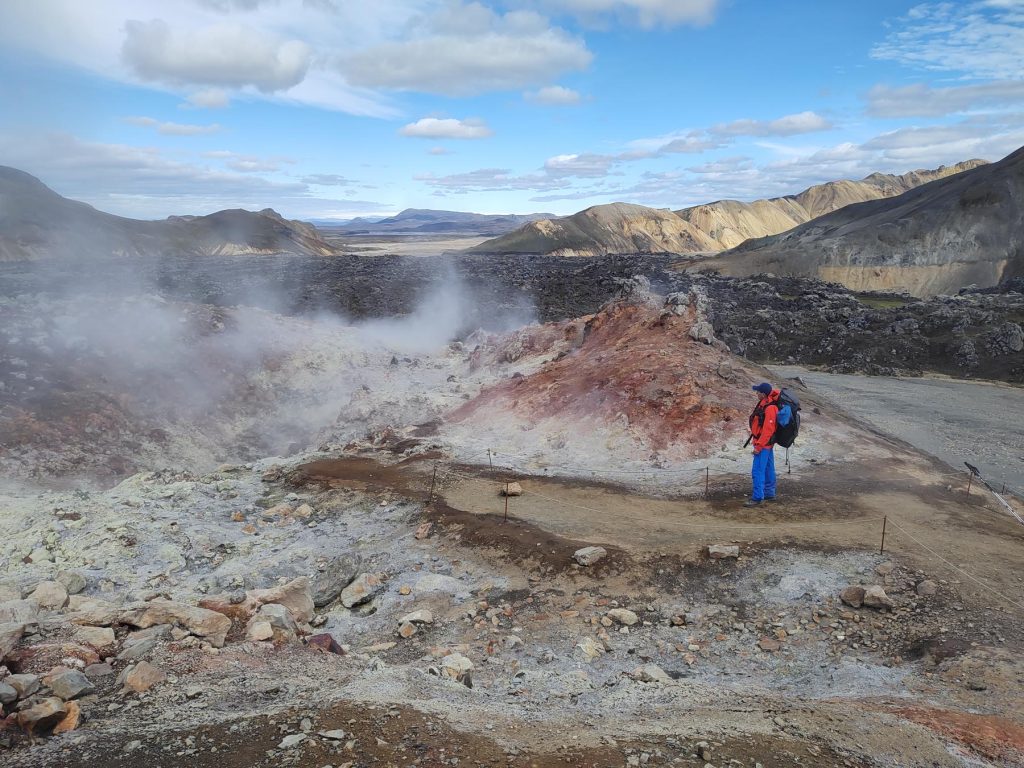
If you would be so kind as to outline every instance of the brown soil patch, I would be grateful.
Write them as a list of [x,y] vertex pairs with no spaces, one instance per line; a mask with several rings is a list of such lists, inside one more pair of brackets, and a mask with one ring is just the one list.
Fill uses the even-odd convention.
[[1024,726],[994,715],[983,715],[920,707],[906,707],[893,710],[897,714],[926,727],[970,749],[987,758],[1008,766],[1024,766]]

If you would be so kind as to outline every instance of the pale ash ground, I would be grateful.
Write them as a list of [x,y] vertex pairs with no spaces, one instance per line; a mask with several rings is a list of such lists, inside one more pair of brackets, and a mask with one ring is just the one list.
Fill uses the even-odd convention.
[[1005,483],[1019,494],[1024,494],[1024,389],[1004,384],[962,381],[935,377],[909,378],[874,377],[825,373],[792,366],[779,366],[771,368],[784,378],[798,376],[818,394],[830,399],[846,412],[880,430],[899,438],[965,472],[965,460],[976,466],[993,485]]

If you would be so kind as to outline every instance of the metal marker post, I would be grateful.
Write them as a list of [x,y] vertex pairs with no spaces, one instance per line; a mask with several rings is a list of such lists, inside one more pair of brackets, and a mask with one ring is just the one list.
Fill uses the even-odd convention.
[[882,533],[880,550],[880,554],[884,553],[884,547],[886,531],[887,521],[887,515],[883,519],[883,528]]
[[432,502],[436,481],[437,471],[437,461],[434,464],[430,490],[428,494],[427,506],[429,506]]
[[967,495],[970,495],[971,490],[971,486],[973,477],[973,473],[969,473],[967,492]]
[[506,482],[504,506],[504,522],[507,522],[508,518],[508,503],[509,495],[508,493],[509,489],[509,484],[507,480]]
[[706,467],[705,470],[706,474],[705,485],[705,497],[709,496],[709,467]]
[[487,449],[487,453],[488,457],[490,470],[493,472],[493,468],[492,453],[490,449]]

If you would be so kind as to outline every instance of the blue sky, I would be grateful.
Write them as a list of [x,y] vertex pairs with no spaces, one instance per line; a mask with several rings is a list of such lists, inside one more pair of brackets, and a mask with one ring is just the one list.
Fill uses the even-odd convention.
[[0,163],[29,171],[63,194],[118,214],[147,218],[236,207],[274,207],[290,218],[335,218],[392,213],[409,206],[502,213],[569,212],[618,199],[671,209],[723,198],[748,199],[794,193],[813,183],[948,164],[974,157],[995,160],[1024,144],[1024,0],[968,0],[957,2],[742,0],[527,0],[520,2],[468,2],[464,0],[132,0],[37,0],[0,5]]

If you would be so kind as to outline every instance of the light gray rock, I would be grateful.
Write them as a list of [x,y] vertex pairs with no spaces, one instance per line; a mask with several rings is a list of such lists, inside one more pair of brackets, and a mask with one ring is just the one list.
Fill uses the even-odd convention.
[[302,624],[308,624],[313,618],[315,614],[315,607],[310,580],[304,576],[295,579],[281,586],[262,590],[251,590],[246,595],[258,605],[273,604],[285,606],[291,613],[295,621]]
[[587,567],[594,565],[602,559],[607,556],[607,552],[603,547],[595,546],[589,546],[578,550],[573,554],[573,558],[579,565]]
[[39,605],[33,598],[22,600],[17,600],[0,603],[0,623],[7,623],[28,624],[35,623],[39,612]]
[[121,661],[137,661],[148,657],[156,648],[158,641],[155,637],[148,637],[126,645],[117,655],[117,659]]
[[915,591],[920,596],[931,596],[937,593],[937,585],[934,581],[928,580],[923,580],[916,585]]
[[23,636],[26,625],[22,623],[8,622],[0,623],[0,662],[15,649]]
[[341,596],[342,604],[347,608],[353,608],[369,601],[385,589],[382,582],[376,574],[362,573],[354,581],[342,590]]
[[69,670],[55,676],[49,680],[49,686],[54,695],[65,701],[71,700],[83,695],[87,695],[95,691],[95,687],[86,675],[78,670]]
[[709,545],[707,548],[708,556],[712,559],[716,560],[720,559],[735,558],[739,557],[739,545]]
[[441,662],[441,669],[442,675],[461,683],[472,688],[471,672],[474,667],[473,663],[466,657],[458,653],[453,653],[444,657]]
[[193,634],[204,638],[215,647],[222,647],[227,633],[231,627],[231,620],[225,615],[206,609],[169,601],[154,601],[130,605],[119,617],[121,623],[143,628],[147,628],[161,624],[177,624],[183,626]]
[[886,594],[883,588],[878,585],[873,585],[866,588],[863,601],[864,605],[870,607],[878,609],[892,609],[894,605],[892,601]]
[[79,626],[75,632],[75,638],[79,642],[97,649],[112,646],[115,641],[115,635],[113,629],[105,627]]
[[453,577],[441,574],[426,574],[418,579],[414,586],[414,591],[419,594],[434,592],[441,592],[453,595],[467,594],[470,590],[469,586],[457,579]]
[[435,621],[432,612],[427,609],[418,609],[406,615],[399,620],[400,624],[404,623],[419,624],[431,624]]
[[11,704],[17,701],[19,697],[17,690],[5,682],[0,681],[0,704],[5,705]]
[[855,608],[860,608],[864,603],[864,599],[866,591],[864,587],[857,585],[851,585],[843,589],[840,593],[840,598],[843,603]]
[[80,595],[73,595],[68,598],[67,617],[72,623],[91,626],[109,626],[115,623],[121,610],[120,606],[108,601],[97,598],[84,597]]
[[653,663],[648,663],[637,668],[632,672],[631,676],[636,680],[640,682],[651,683],[670,683],[671,679],[669,675],[657,665]]
[[81,574],[75,571],[59,571],[55,579],[63,585],[69,596],[79,594],[86,588],[87,584],[85,577]]
[[606,614],[609,618],[621,625],[626,626],[632,626],[638,623],[639,619],[636,613],[630,610],[622,608],[616,608],[608,611]]
[[37,692],[40,687],[39,676],[32,674],[24,673],[9,676],[3,681],[8,685],[12,687],[17,691],[19,698],[23,699]]
[[285,737],[278,745],[278,749],[290,749],[298,746],[307,739],[307,735],[303,733],[292,734]]

